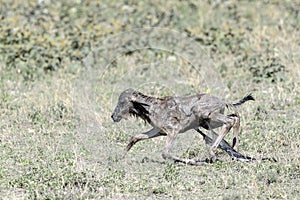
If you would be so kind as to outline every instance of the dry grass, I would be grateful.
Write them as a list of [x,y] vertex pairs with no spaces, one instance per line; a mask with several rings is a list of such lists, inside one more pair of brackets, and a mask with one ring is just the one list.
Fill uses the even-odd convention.
[[[186,2],[172,1],[162,5],[157,1],[150,3],[133,1],[127,4],[117,1],[106,1],[97,6],[94,1],[77,4],[66,1],[55,3],[47,1],[39,8],[33,0],[26,3],[16,1],[12,4],[4,0],[0,16],[1,49],[0,64],[0,199],[154,199],[184,199],[298,199],[300,190],[300,114],[300,93],[299,86],[300,66],[299,13],[300,5],[291,1],[254,2],[220,1]],[[161,157],[161,150],[165,142],[163,137],[138,143],[123,161],[119,158],[130,136],[148,129],[144,122],[134,119],[115,124],[110,119],[111,112],[121,91],[128,87],[132,87],[154,96],[177,95],[199,92],[209,92],[221,96],[228,101],[236,99],[251,91],[257,100],[239,108],[242,116],[240,146],[241,152],[258,158],[268,156],[277,158],[278,162],[259,161],[250,163],[235,162],[221,152],[217,154],[222,161],[201,167],[194,167],[166,162]],[[192,131],[179,136],[173,153],[181,156],[205,158],[208,150],[201,137]],[[42,19],[39,24],[33,21],[28,28],[24,14],[33,9],[36,14],[28,19]],[[149,27],[153,25],[158,27],[152,31],[145,29],[132,29]],[[62,20],[58,20],[61,13],[66,16]],[[49,25],[53,32],[44,29]],[[228,141],[233,135],[227,135]],[[53,17],[47,16],[46,11]]]

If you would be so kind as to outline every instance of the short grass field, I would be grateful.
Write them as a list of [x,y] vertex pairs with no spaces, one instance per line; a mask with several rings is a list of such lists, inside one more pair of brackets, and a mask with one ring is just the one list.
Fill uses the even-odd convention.
[[[2,0],[0,6],[0,199],[300,199],[300,11],[300,2],[291,0],[255,1],[219,0],[189,1],[102,1]],[[121,157],[131,136],[146,131],[150,128],[143,120],[133,118],[114,124],[110,117],[121,92],[130,87],[152,96],[184,95],[198,93],[210,93],[230,102],[252,93],[256,100],[246,103],[238,108],[241,118],[240,143],[239,152],[259,159],[252,162],[233,161],[225,152],[217,151],[218,162],[201,166],[192,166],[164,160],[161,155],[165,142],[165,136],[137,143],[125,158]],[[172,153],[183,158],[208,158],[209,147],[194,130],[178,135]],[[274,157],[278,162],[258,160],[264,157]],[[231,132],[224,138],[230,142],[233,136]]]

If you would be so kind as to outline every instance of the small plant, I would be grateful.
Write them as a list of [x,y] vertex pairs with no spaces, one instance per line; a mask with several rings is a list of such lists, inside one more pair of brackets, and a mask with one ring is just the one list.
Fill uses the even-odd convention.
[[239,59],[235,62],[235,66],[240,67],[246,67],[251,73],[253,77],[253,81],[257,83],[265,81],[269,81],[273,83],[277,82],[281,82],[285,80],[286,67],[282,64],[279,58],[271,55],[265,54],[267,55],[257,54],[259,55],[245,56],[241,59]]
[[254,80],[256,82],[260,82],[266,79],[273,83],[276,82],[280,82],[285,80],[284,74],[286,70],[285,71],[285,66],[281,64],[279,58],[271,57],[272,58],[268,58],[265,60],[260,60],[258,63],[256,59],[252,59],[253,65],[251,65],[249,69],[252,74],[253,74]]
[[173,163],[168,163],[165,168],[164,171],[163,175],[165,180],[166,180],[173,183],[175,182],[176,183],[179,179],[179,170],[178,166],[177,166]]

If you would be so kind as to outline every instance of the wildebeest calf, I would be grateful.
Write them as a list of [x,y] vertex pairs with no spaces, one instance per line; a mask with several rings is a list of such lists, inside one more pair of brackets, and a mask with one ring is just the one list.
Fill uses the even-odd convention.
[[238,147],[238,137],[240,122],[240,118],[237,112],[229,115],[224,114],[226,108],[232,108],[240,105],[249,100],[255,100],[250,93],[242,99],[229,103],[227,103],[220,99],[210,94],[200,94],[177,97],[169,96],[162,98],[157,98],[145,95],[132,89],[127,89],[120,94],[118,103],[111,117],[115,122],[119,122],[123,118],[127,119],[131,116],[139,117],[149,123],[153,128],[146,132],[133,136],[126,148],[127,153],[135,143],[142,140],[153,138],[159,136],[167,136],[166,144],[163,150],[162,156],[164,159],[168,159],[189,164],[196,164],[197,162],[192,159],[185,159],[176,157],[170,154],[170,150],[177,135],[191,129],[197,129],[202,126],[204,129],[211,130],[223,126],[221,132],[213,143],[210,149],[210,154],[212,162],[216,160],[215,151],[224,137],[230,130],[232,127],[234,133],[233,146],[236,151]]

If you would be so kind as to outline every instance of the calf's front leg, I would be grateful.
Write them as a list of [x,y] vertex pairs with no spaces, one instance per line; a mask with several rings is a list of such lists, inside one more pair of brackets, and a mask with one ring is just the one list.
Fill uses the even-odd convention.
[[152,129],[144,133],[138,134],[132,137],[129,142],[125,150],[124,156],[126,155],[128,151],[132,148],[133,145],[142,140],[150,139],[155,137],[162,136],[167,135],[159,130],[160,129],[153,128]]
[[178,133],[176,132],[169,132],[168,134],[167,132],[167,137],[166,144],[163,150],[162,157],[165,159],[167,159],[175,161],[175,162],[179,162],[191,165],[200,165],[207,164],[207,162],[203,161],[199,161],[192,159],[185,159],[174,156],[170,153],[175,139]]

